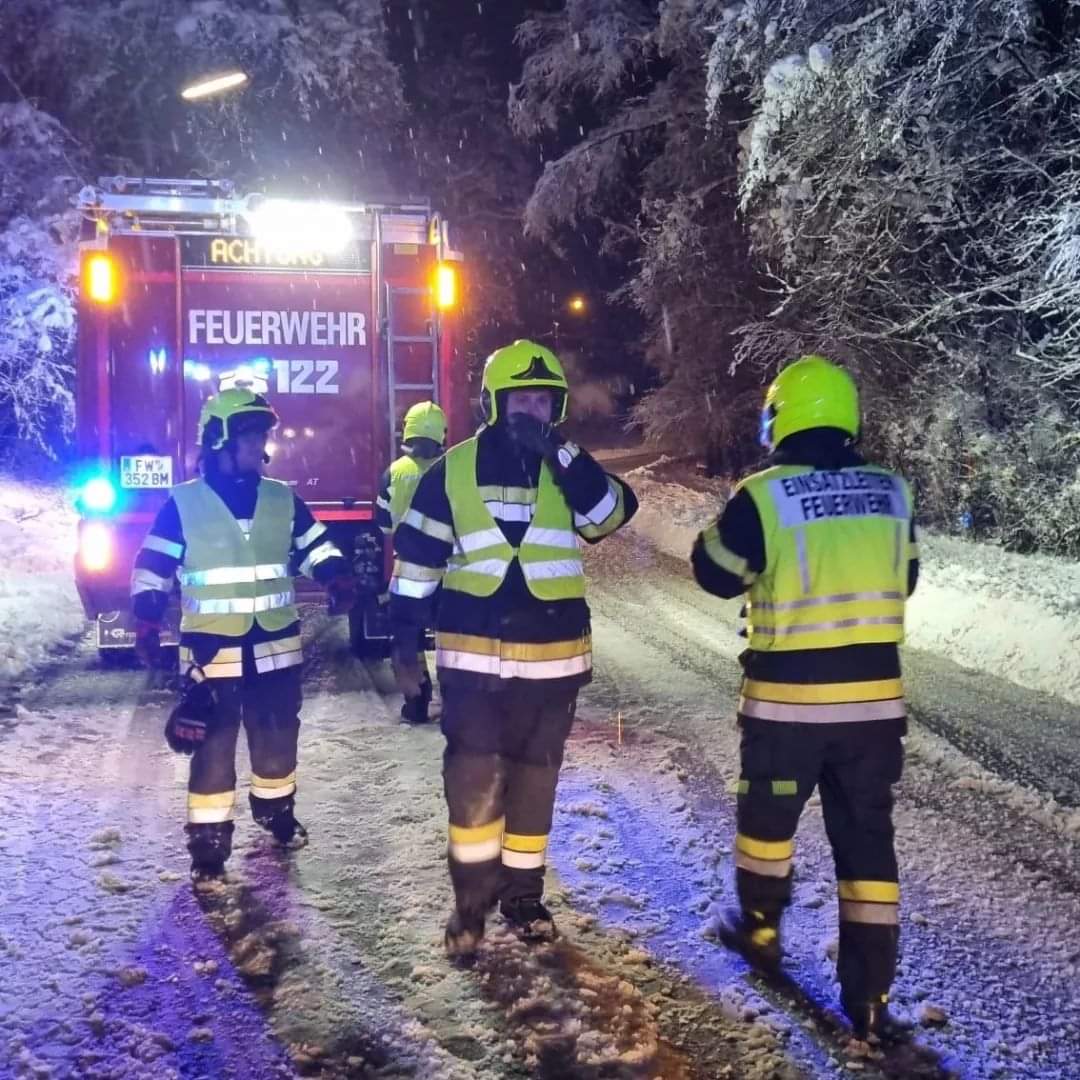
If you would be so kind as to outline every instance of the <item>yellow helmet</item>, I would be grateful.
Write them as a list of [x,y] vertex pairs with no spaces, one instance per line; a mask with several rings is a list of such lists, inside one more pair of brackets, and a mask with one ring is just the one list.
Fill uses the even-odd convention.
[[498,399],[500,392],[518,389],[551,389],[555,394],[556,399],[553,411],[553,423],[560,423],[566,418],[568,402],[568,384],[560,361],[550,349],[529,340],[520,339],[493,352],[486,360],[482,378],[482,403],[486,421],[493,425],[498,419]]
[[444,412],[435,402],[425,401],[413,405],[405,414],[403,422],[403,439],[406,441],[413,438],[427,438],[441,444],[446,438],[447,424]]
[[205,449],[218,450],[238,434],[237,422],[240,417],[251,416],[258,417],[262,424],[252,424],[253,428],[268,431],[278,423],[278,416],[265,398],[247,388],[229,388],[206,400],[203,404],[198,422],[197,443]]
[[823,427],[840,429],[855,438],[860,432],[860,411],[858,390],[852,377],[847,371],[819,354],[802,357],[782,370],[771,384],[766,395],[761,424],[761,444],[770,450],[774,449],[787,437],[801,431]]

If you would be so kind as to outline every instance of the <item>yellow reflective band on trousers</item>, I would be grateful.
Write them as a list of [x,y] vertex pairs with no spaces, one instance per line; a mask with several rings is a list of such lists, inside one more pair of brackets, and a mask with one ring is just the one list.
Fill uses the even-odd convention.
[[536,644],[503,641],[482,636],[436,631],[436,663],[438,667],[469,671],[504,678],[552,679],[591,671],[591,635],[569,640]]
[[889,881],[859,880],[838,880],[839,915],[840,921],[890,926],[899,924],[899,913],[898,909],[900,894],[898,883]]
[[750,648],[757,651],[789,651],[902,641],[910,556],[911,495],[903,478],[873,465],[825,472],[802,466],[777,466],[751,476],[742,484],[757,508],[766,544],[766,570],[755,578],[749,590],[748,633]]
[[785,722],[814,723],[840,723],[906,717],[906,710],[901,679],[889,679],[820,684],[792,684],[749,679],[744,680],[738,706],[739,713],[757,718]]
[[449,853],[451,858],[462,863],[476,863],[500,858],[505,820],[501,817],[489,823],[472,827],[449,824]]
[[[239,678],[243,676],[242,661],[242,647],[237,646],[222,648],[217,651],[208,663],[201,665],[202,672],[208,678]],[[178,651],[179,666],[181,673],[185,673],[195,665],[194,654],[189,647],[181,645]]]
[[537,498],[532,518],[519,548],[515,550],[505,538],[483,498],[476,478],[477,442],[474,437],[453,447],[446,455],[446,489],[454,521],[455,545],[442,586],[480,598],[492,597],[502,583],[512,560],[518,558],[529,592],[541,601],[580,598],[585,595],[585,580],[579,540],[574,530],[573,515],[546,462],[541,464]]
[[270,641],[256,643],[252,646],[256,672],[260,674],[301,664],[303,660],[302,642],[299,634]]
[[899,678],[890,679],[857,681],[845,683],[813,684],[800,684],[769,682],[751,679],[744,680],[741,691],[744,697],[765,701],[799,704],[828,704],[846,702],[883,701],[903,696],[902,682]]
[[736,839],[735,864],[738,869],[763,876],[781,878],[787,877],[791,870],[794,851],[794,840],[770,841],[763,841],[738,833]]
[[204,794],[189,792],[187,798],[189,823],[198,824],[220,823],[232,820],[234,813],[235,791],[231,790],[226,792]]
[[416,459],[409,455],[402,455],[390,465],[390,499],[389,510],[392,526],[395,531],[397,526],[409,509],[418,484],[424,474],[437,459]]
[[296,789],[296,774],[294,770],[285,777],[277,778],[262,777],[252,773],[250,780],[250,794],[256,798],[268,799],[281,798],[293,794]]
[[505,833],[502,840],[502,865],[512,869],[537,869],[545,866],[545,857],[548,835],[529,835]]
[[181,571],[181,631],[243,637],[256,623],[266,631],[284,630],[298,619],[292,579],[287,570],[292,541],[294,498],[289,486],[264,478],[259,481],[255,512],[248,537],[223,501],[202,478],[179,485],[171,492],[178,510],[186,546]]

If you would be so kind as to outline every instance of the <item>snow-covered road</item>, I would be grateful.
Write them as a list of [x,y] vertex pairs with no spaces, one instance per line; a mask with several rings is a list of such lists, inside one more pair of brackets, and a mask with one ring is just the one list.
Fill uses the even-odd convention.
[[565,936],[555,948],[528,951],[496,928],[475,971],[456,971],[441,956],[441,927],[447,911],[439,732],[399,727],[387,671],[350,660],[341,627],[312,612],[299,807],[313,844],[295,856],[273,853],[241,812],[229,884],[197,902],[187,882],[182,832],[185,760],[170,755],[159,735],[169,698],[138,671],[101,671],[88,647],[35,676],[14,715],[0,715],[0,874],[0,1077],[182,1077],[673,1078],[915,1075],[1071,1078],[1080,1055],[1080,864],[1076,813],[1008,781],[1016,777],[1075,807],[1080,749],[1075,708],[915,653],[906,658],[915,724],[896,812],[904,897],[903,961],[895,999],[915,1021],[920,1055],[874,1058],[828,1034],[836,928],[831,865],[818,807],[812,804],[799,834],[797,899],[786,928],[792,972],[816,1002],[796,1008],[708,938],[717,903],[728,902],[737,740],[732,721],[738,678],[734,609],[698,592],[681,566],[629,532],[590,552],[598,677],[585,695],[561,785],[552,856],[555,910]]

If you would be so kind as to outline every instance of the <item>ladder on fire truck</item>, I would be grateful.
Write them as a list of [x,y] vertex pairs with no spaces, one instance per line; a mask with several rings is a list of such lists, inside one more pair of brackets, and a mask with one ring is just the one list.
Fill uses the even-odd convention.
[[[426,323],[427,333],[419,335],[399,333],[398,314],[405,298],[427,296],[430,305],[431,291],[427,288],[404,287],[387,284],[385,288],[386,304],[386,339],[389,399],[391,408],[389,418],[391,445],[395,454],[401,435],[399,416],[403,416],[403,405],[418,392],[424,392],[427,398],[439,404],[437,376],[438,352],[438,340],[434,305],[428,307]],[[425,353],[430,357],[429,376],[426,381],[405,381],[398,376],[404,359],[403,354],[412,355],[415,346],[426,345]]]

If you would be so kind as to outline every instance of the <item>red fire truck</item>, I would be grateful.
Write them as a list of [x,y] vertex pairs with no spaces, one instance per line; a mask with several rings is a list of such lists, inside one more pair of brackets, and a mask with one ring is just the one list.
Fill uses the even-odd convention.
[[[76,484],[80,517],[75,579],[87,616],[96,621],[98,647],[106,654],[134,645],[129,618],[129,582],[134,555],[171,486],[197,475],[196,423],[203,399],[229,386],[248,386],[267,395],[281,419],[268,447],[268,474],[294,486],[353,561],[366,598],[350,619],[351,640],[356,653],[378,652],[387,635],[377,598],[385,586],[385,546],[372,518],[380,476],[398,449],[403,413],[418,400],[438,400],[448,415],[450,441],[466,437],[472,425],[467,374],[459,351],[460,257],[449,245],[448,226],[426,201],[344,205],[237,194],[229,182],[115,177],[83,191],[77,387],[77,447],[82,469]],[[175,642],[178,619],[174,611],[164,640]]]

